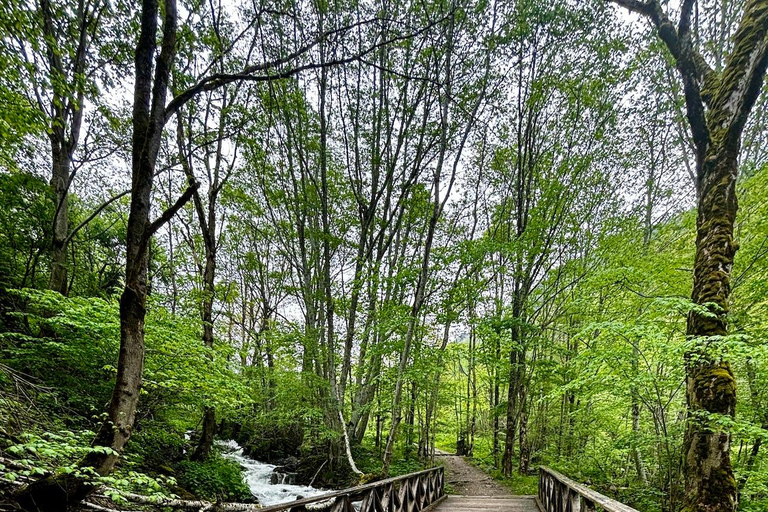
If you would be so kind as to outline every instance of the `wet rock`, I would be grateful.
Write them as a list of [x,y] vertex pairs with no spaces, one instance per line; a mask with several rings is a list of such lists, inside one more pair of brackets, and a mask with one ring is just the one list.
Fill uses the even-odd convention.
[[300,465],[300,460],[296,457],[290,456],[275,461],[274,463],[277,467],[275,469],[276,472],[287,473],[296,473]]
[[295,485],[296,481],[296,472],[283,472],[278,469],[280,468],[275,468],[270,478],[270,483],[273,485]]

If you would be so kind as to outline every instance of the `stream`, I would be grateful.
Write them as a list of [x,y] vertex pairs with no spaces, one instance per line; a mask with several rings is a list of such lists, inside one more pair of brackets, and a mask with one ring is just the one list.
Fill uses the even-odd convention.
[[293,501],[297,499],[320,495],[328,491],[306,486],[292,484],[293,475],[273,472],[277,466],[252,459],[244,455],[242,448],[234,440],[229,441],[217,441],[217,445],[221,448],[223,457],[238,463],[244,470],[244,479],[251,491],[258,499],[260,504],[266,506]]

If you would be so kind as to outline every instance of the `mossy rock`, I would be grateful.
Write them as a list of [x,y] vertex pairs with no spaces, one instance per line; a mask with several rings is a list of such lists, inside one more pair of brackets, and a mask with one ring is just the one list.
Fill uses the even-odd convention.
[[385,479],[387,476],[380,472],[375,472],[373,473],[368,473],[361,476],[359,480],[359,485],[364,485],[373,482],[379,481]]
[[159,465],[157,468],[158,472],[165,475],[172,476],[175,474],[175,469],[172,467],[168,465]]
[[184,488],[179,486],[171,487],[171,492],[179,497],[179,499],[192,501],[198,499],[193,493],[188,490]]

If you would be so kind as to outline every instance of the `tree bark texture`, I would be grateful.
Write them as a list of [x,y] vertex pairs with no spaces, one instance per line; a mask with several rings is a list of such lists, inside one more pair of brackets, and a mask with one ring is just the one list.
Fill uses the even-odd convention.
[[49,283],[49,289],[67,296],[68,280],[67,255],[67,241],[69,233],[69,214],[68,195],[70,172],[70,155],[61,148],[61,141],[55,141],[52,136],[51,144],[53,161],[51,185],[54,197],[54,210],[53,233],[51,251],[51,263]]
[[[150,223],[150,201],[156,161],[161,139],[167,86],[175,51],[176,29],[176,5],[174,0],[166,0],[161,51],[155,63],[154,88],[152,74],[157,39],[159,6],[157,0],[143,0],[141,17],[141,31],[135,54],[136,77],[134,95],[132,155],[132,194],[127,227],[126,272],[125,286],[120,299],[120,344],[116,380],[108,410],[108,418],[102,425],[92,444],[96,446],[110,448],[105,452],[92,452],[80,462],[80,467],[90,467],[103,477],[111,472],[131,435],[141,386],[144,358],[144,321],[146,312],[148,249],[150,237],[192,196],[188,191],[171,210],[165,212],[160,219]],[[79,502],[94,490],[93,484],[69,475],[58,475],[39,480],[23,488],[15,496],[16,503],[24,510],[48,512],[62,511]]]
[[[62,35],[56,32],[50,0],[41,0],[39,6],[48,64],[49,79],[54,83],[63,80],[67,82],[65,86],[73,89],[67,98],[58,87],[53,87],[50,105],[49,134],[52,170],[50,183],[53,195],[54,211],[49,288],[66,295],[68,291],[67,247],[69,242],[69,208],[68,197],[71,178],[71,162],[80,137],[83,116],[84,98],[82,87],[77,81],[83,80],[90,44],[96,28],[98,16],[95,15],[101,7],[96,3],[92,7],[79,2],[76,15],[77,28],[73,36],[74,50],[69,66],[62,54],[59,37]],[[41,110],[45,113],[45,109],[41,106]]]
[[693,341],[693,347],[686,355],[686,391],[688,415],[684,440],[685,511],[732,512],[737,509],[738,491],[731,464],[729,432],[712,425],[712,415],[735,416],[736,384],[729,362],[711,350],[722,344],[722,337],[727,335],[727,316],[730,304],[731,272],[738,245],[734,239],[734,224],[738,207],[735,189],[742,133],[748,117],[762,88],[768,62],[768,0],[749,0],[745,3],[742,18],[733,36],[733,49],[727,57],[722,71],[715,71],[696,50],[691,29],[691,20],[696,0],[684,0],[681,5],[680,19],[676,28],[657,0],[613,0],[618,4],[648,17],[673,58],[683,86],[687,117],[696,151],[696,186],[698,197],[698,211],[692,301],[702,307],[689,312],[686,335]]

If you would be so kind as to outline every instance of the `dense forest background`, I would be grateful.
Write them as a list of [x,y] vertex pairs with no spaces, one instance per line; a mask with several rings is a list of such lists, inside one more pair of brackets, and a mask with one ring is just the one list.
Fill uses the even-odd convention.
[[[302,481],[327,486],[346,486],[375,475],[404,473],[431,464],[435,448],[463,453],[522,493],[534,492],[536,467],[544,463],[643,511],[677,512],[685,505],[686,365],[692,351],[685,321],[702,306],[691,300],[697,232],[697,139],[678,74],[681,60],[657,34],[656,20],[603,1],[493,0],[270,1],[145,1],[142,9],[121,0],[1,2],[0,6],[0,474],[6,483],[51,472],[100,481],[119,491],[238,501],[251,498],[236,466],[220,457],[213,439],[234,439],[258,459],[294,463]],[[739,390],[735,413],[697,418],[728,434],[740,511],[768,510],[768,460],[761,446],[768,435],[768,140],[765,93],[759,96],[742,129],[735,189],[740,205],[733,229],[739,248],[731,271],[727,334],[707,345],[711,357],[729,361]],[[657,4],[675,20],[689,16],[688,42],[716,73],[728,66],[743,13],[766,2],[700,0]],[[90,443],[116,413],[131,418],[107,444]],[[121,414],[116,385],[136,383],[142,384]],[[131,314],[142,332],[125,330]],[[94,474],[79,462],[99,460]],[[120,373],[131,363],[138,374]]]

